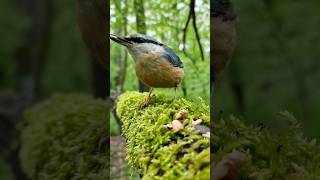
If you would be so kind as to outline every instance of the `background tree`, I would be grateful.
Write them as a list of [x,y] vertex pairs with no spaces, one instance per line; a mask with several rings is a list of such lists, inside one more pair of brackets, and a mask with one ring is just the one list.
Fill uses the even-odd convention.
[[[5,0],[0,3],[1,14],[0,18],[4,28],[0,29],[1,42],[0,47],[0,123],[1,130],[0,137],[0,179],[9,179],[13,177],[23,180],[24,176],[21,172],[18,155],[19,149],[18,133],[16,126],[21,120],[23,110],[38,101],[46,98],[56,93],[71,93],[94,94],[97,96],[102,97],[107,94],[106,80],[109,79],[105,71],[97,76],[97,71],[91,68],[92,61],[89,57],[89,54],[82,40],[79,29],[77,25],[75,5],[76,1],[54,1],[23,0],[11,1]],[[91,30],[99,30],[103,31],[104,37],[93,41],[96,43],[103,42],[99,49],[100,53],[97,54],[93,53],[94,58],[106,62],[107,50],[106,32],[109,28],[97,28],[92,25]],[[106,27],[107,23],[107,6],[104,6],[107,1],[102,1],[98,6],[101,11],[92,11],[95,13],[105,13],[99,16],[103,18],[101,25]],[[94,74],[100,81],[94,85]],[[96,35],[99,36],[99,32],[92,32],[91,37]]]
[[[270,120],[274,115],[283,110],[287,110],[292,113],[303,122],[303,127],[306,134],[313,137],[320,137],[319,130],[320,125],[317,119],[320,117],[320,112],[316,109],[320,105],[319,92],[319,83],[318,82],[320,75],[319,69],[320,65],[317,59],[319,52],[318,48],[320,43],[316,30],[319,19],[318,12],[315,8],[320,5],[318,1],[309,1],[308,4],[298,1],[293,2],[286,1],[265,0],[257,1],[243,1],[233,0],[235,10],[238,17],[237,28],[237,44],[232,63],[228,68],[221,76],[217,86],[216,101],[216,111],[225,112],[222,114],[228,114],[238,112],[245,118],[257,124],[262,123],[270,127],[283,127],[283,121],[279,120]],[[220,118],[219,113],[217,113],[217,118]]]
[[[136,17],[136,18],[137,33],[143,34],[147,34],[146,20],[144,8],[144,1],[142,0],[134,0],[134,6]],[[144,92],[149,90],[149,87],[145,86],[140,80],[139,83],[139,91]]]

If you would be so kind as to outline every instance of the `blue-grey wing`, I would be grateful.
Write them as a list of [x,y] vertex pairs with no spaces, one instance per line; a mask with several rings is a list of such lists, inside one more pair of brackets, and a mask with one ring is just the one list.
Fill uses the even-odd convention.
[[182,68],[184,67],[183,64],[180,59],[173,51],[173,50],[168,47],[165,46],[164,49],[165,51],[163,55],[161,56],[164,58],[171,64],[175,67],[179,67]]

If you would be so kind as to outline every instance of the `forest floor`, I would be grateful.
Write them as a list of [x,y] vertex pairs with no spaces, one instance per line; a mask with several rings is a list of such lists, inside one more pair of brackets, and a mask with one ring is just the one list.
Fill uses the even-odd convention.
[[125,140],[122,136],[118,135],[119,136],[111,136],[110,139],[110,155],[111,153],[110,160],[111,166],[110,170],[111,174],[111,179],[120,180],[134,180],[141,179],[136,175],[133,174],[131,169],[127,163],[125,159]]
[[[116,136],[111,136],[110,139],[110,143],[111,147],[110,150],[111,154],[110,159],[111,166],[110,171],[111,179],[114,180],[139,180],[140,178],[132,172],[133,172],[130,168],[125,159],[125,140],[122,136],[118,135]],[[7,164],[1,158],[0,160],[0,179],[4,179],[13,180],[13,178],[10,173]]]

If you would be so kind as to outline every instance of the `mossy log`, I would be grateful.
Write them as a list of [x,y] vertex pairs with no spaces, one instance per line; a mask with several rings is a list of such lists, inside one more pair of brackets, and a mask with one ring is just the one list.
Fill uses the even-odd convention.
[[[109,149],[102,141],[107,138],[105,128],[107,124],[108,107],[106,102],[81,95],[57,95],[40,103],[25,112],[23,124],[21,124],[21,147],[20,156],[23,169],[30,179],[36,180],[41,179],[89,179],[104,180],[109,178]],[[128,92],[118,98],[117,106],[117,112],[123,122],[123,133],[126,138],[127,145],[126,149],[128,162],[146,179],[209,179],[210,154],[209,139],[201,131],[209,126],[209,108],[201,99],[191,102],[184,99],[179,99],[172,103],[168,97],[158,94],[152,100],[146,108],[140,107],[147,97],[147,93]],[[245,124],[242,120],[232,117],[213,124],[211,136],[213,140],[212,163],[214,167],[212,172],[214,179],[220,179],[234,177],[240,179],[286,179],[290,180],[311,179],[320,179],[320,149],[315,140],[307,140],[301,133],[298,121],[287,112],[281,114],[282,120],[288,121],[291,125],[279,132],[275,132],[261,125],[257,127]],[[174,130],[172,122],[178,119],[183,127]],[[183,118],[180,112],[184,112]]]
[[[27,110],[24,114],[24,120],[20,127],[21,131],[21,148],[20,155],[23,169],[30,179],[92,179],[101,180],[110,178],[108,166],[109,160],[109,147],[104,147],[101,142],[104,138],[108,109],[107,102],[96,100],[91,97],[79,95],[57,95],[42,102]],[[192,129],[192,121],[201,119],[203,128],[209,126],[209,108],[201,99],[191,102],[181,98],[172,104],[170,98],[163,95],[157,95],[146,108],[141,108],[141,104],[147,97],[146,93],[129,92],[124,94],[119,98],[117,111],[122,117],[124,133],[127,138],[127,159],[145,179],[208,179],[210,160],[209,138],[202,135],[196,130]],[[178,118],[182,122],[183,128],[176,132],[162,126],[170,123],[182,110],[187,110],[183,117]]]
[[96,100],[89,96],[77,95],[56,95],[36,105],[25,112],[23,124],[21,126],[21,147],[20,156],[23,168],[29,179],[36,180],[52,180],[56,179],[63,180],[90,179],[101,180],[105,180],[109,178],[109,170],[108,166],[109,158],[109,147],[105,147],[102,141],[106,135],[108,108],[106,102],[100,100]]
[[[303,180],[320,179],[320,148],[315,139],[309,140],[303,136],[299,123],[289,112],[281,112],[276,120],[286,122],[290,124],[282,130],[276,130],[266,127],[262,124],[258,126],[248,125],[243,121],[231,116],[229,118],[213,124],[213,155],[213,162],[214,170],[212,171],[214,179],[222,179],[236,175],[236,179],[251,179],[266,180],[271,179],[294,180]],[[236,154],[232,152],[242,152]],[[229,158],[232,153],[233,157]]]
[[[183,180],[192,179],[210,179],[210,139],[207,132],[202,132],[202,130],[210,127],[209,106],[204,103],[201,99],[196,100],[192,102],[182,98],[172,102],[170,97],[160,94],[156,94],[149,103],[147,107],[141,106],[147,98],[147,93],[128,92],[118,97],[117,106],[117,113],[123,123],[122,128],[123,134],[126,139],[126,145],[127,159],[130,165],[134,167],[136,171],[142,175],[143,179],[149,180],[156,179],[179,179]],[[176,127],[175,121],[179,125]]]

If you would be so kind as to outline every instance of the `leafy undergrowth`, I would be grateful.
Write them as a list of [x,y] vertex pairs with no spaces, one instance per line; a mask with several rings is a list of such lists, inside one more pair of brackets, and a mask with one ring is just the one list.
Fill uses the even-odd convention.
[[227,154],[235,150],[242,152],[246,155],[247,162],[239,167],[238,176],[241,179],[259,179],[264,180],[273,179],[302,180],[320,179],[320,149],[315,140],[308,140],[304,138],[300,130],[300,126],[297,120],[287,112],[280,113],[287,120],[291,122],[287,129],[280,132],[274,132],[269,129],[262,126],[256,127],[247,125],[240,120],[234,117],[224,120],[217,124],[214,124],[213,133],[213,148],[214,154],[212,154],[214,160],[213,162],[215,166],[227,156]]
[[[192,122],[199,119],[202,119],[202,125],[209,127],[210,120],[209,115],[209,107],[200,99],[194,102],[191,102],[182,98],[171,103],[170,98],[162,94],[157,94],[152,100],[147,107],[140,107],[147,98],[147,93],[130,92],[126,92],[118,98],[117,107],[117,113],[123,123],[122,130],[127,142],[126,146],[127,158],[129,164],[133,166],[137,172],[141,174],[145,180],[158,179],[209,179],[210,175],[210,151],[209,138],[203,136],[196,131],[192,129]],[[184,128],[177,132],[171,130],[163,127],[164,125],[169,124],[174,120],[178,113],[183,110],[187,112],[183,124]]]
[[33,180],[48,179],[92,179],[101,180],[108,179],[109,175],[109,170],[108,166],[109,158],[109,148],[106,147],[104,142],[107,123],[106,119],[108,114],[108,109],[106,103],[100,100],[96,100],[88,96],[76,95],[57,95],[36,105],[25,112],[24,119],[24,123],[21,128],[21,147],[20,155],[23,169],[29,178]]

